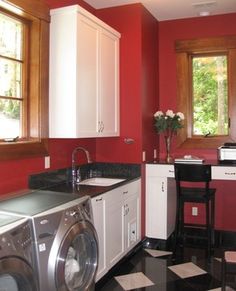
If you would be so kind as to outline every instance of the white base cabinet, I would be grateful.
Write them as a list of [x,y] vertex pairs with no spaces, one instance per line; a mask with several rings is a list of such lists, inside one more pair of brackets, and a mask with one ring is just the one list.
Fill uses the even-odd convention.
[[141,212],[140,208],[141,190],[141,179],[137,180],[105,193],[96,197],[92,198],[92,205],[94,220],[94,224],[98,235],[99,245],[99,261],[96,281],[103,277],[117,262],[141,240]]
[[120,34],[112,28],[78,5],[73,5],[65,7],[51,10],[50,39],[50,69],[49,92],[49,136],[52,138],[71,138],[119,136],[119,42]]
[[147,164],[146,167],[146,232],[146,236],[150,238],[162,239],[166,240],[171,235],[174,230],[175,226],[176,204],[176,188],[174,176],[174,165],[151,164]]
[[[123,200],[121,187],[107,193],[105,197],[106,205],[105,213],[106,217],[106,257],[107,267],[112,266],[116,263],[121,259],[124,252],[124,225],[123,204]],[[96,227],[96,221],[95,223],[95,229]]]

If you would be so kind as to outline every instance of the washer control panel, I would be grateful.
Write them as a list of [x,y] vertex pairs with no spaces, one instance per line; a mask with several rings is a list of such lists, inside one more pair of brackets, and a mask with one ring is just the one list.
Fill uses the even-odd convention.
[[21,253],[25,251],[24,250],[30,246],[31,246],[32,240],[31,229],[30,222],[26,221],[20,225],[13,228],[5,233],[1,234],[0,239],[0,250],[4,250],[4,253],[11,252]]

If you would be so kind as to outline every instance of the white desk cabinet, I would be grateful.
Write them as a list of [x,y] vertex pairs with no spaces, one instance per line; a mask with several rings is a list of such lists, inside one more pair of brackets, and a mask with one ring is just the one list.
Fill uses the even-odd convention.
[[166,240],[171,234],[174,230],[175,226],[176,202],[176,189],[174,177],[174,165],[151,164],[147,164],[146,167],[146,236],[150,238],[162,239]]
[[212,175],[212,179],[215,180],[236,180],[236,167],[234,166],[230,166],[226,165],[228,166],[213,166],[211,167]]
[[51,138],[71,138],[119,136],[119,42],[120,34],[116,31],[78,5],[70,6],[51,10],[50,39],[50,71],[49,94],[49,134]]
[[92,205],[94,220],[94,224],[98,235],[99,245],[99,261],[96,281],[103,277],[119,260],[141,240],[141,212],[140,208],[141,190],[141,180],[139,179],[132,182],[105,193],[96,197],[92,198]]

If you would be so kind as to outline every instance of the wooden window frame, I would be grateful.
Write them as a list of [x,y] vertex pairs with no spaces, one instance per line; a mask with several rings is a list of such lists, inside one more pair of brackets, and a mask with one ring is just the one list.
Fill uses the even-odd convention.
[[[215,149],[226,142],[236,142],[236,83],[234,79],[236,75],[236,36],[226,36],[222,37],[187,40],[180,40],[175,42],[177,71],[177,109],[185,114],[185,121],[184,128],[178,133],[177,140],[177,147],[185,149],[201,148],[204,149]],[[207,53],[211,54],[216,53],[226,53],[228,57],[228,105],[230,122],[229,135],[225,136],[203,137],[192,136],[192,98],[190,97],[192,93],[192,80],[191,63],[190,65],[192,55],[207,54]]]
[[28,74],[29,80],[27,91],[28,100],[27,101],[27,125],[27,140],[22,140],[15,142],[0,142],[0,160],[18,159],[22,158],[48,155],[48,90],[49,68],[49,22],[50,20],[49,9],[45,3],[38,0],[32,0],[28,1],[24,0],[0,0],[0,9],[9,14],[15,15],[29,22],[30,26],[29,39],[30,37]]

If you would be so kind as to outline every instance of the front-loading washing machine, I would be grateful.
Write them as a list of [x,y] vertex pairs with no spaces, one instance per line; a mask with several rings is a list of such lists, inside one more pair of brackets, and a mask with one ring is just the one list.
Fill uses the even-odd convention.
[[31,227],[30,222],[27,218],[22,218],[7,214],[0,213],[0,290],[9,291],[35,291],[39,290],[38,288],[37,275],[33,268],[33,246],[31,232]]
[[19,216],[30,218],[33,227],[35,251],[35,265],[38,276],[40,291],[89,291],[94,290],[96,273],[98,260],[98,244],[96,231],[93,225],[91,202],[90,198],[86,196],[79,198],[75,195],[48,191],[37,191],[32,193],[0,202],[0,210]]

